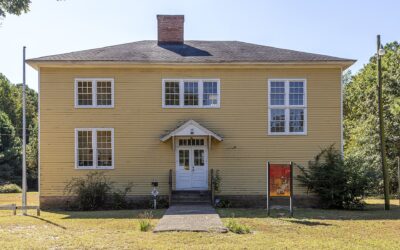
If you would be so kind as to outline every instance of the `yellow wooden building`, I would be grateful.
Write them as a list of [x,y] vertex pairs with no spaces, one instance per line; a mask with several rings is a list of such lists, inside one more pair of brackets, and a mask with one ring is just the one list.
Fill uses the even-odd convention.
[[[158,40],[134,42],[120,45],[30,59],[27,63],[39,71],[40,113],[40,201],[42,207],[62,206],[65,185],[74,177],[84,176],[91,171],[103,171],[114,183],[115,188],[124,188],[129,182],[134,185],[128,197],[139,202],[150,198],[152,180],[158,180],[160,195],[167,197],[171,190],[202,191],[210,190],[210,172],[218,170],[221,178],[221,187],[218,196],[243,204],[265,204],[267,184],[266,162],[287,163],[291,161],[304,166],[323,148],[334,143],[339,150],[343,145],[342,116],[342,71],[354,64],[353,60],[277,48],[235,41],[188,41],[183,39],[184,16],[158,15]],[[305,198],[305,190],[295,182],[294,190],[297,200]],[[170,169],[172,174],[172,185],[168,184]]]

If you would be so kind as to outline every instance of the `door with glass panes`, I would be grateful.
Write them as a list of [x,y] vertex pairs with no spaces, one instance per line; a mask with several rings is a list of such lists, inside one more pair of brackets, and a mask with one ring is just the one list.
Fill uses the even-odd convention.
[[204,139],[181,139],[177,147],[176,154],[176,190],[208,190],[207,172],[208,174],[208,161],[207,148],[204,144]]

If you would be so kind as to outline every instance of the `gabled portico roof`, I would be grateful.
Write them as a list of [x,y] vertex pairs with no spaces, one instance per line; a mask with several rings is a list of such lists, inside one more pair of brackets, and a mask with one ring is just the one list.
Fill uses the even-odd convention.
[[161,141],[164,142],[175,136],[210,136],[215,139],[219,141],[223,141],[223,137],[219,135],[210,130],[193,120],[189,120],[182,124],[172,131],[165,135],[160,138]]

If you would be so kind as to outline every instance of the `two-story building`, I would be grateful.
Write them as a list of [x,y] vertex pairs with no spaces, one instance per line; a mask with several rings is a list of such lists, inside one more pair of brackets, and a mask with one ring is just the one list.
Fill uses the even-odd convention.
[[[266,199],[266,162],[285,163],[290,161],[304,165],[324,147],[334,144],[339,150],[342,146],[342,72],[352,64],[354,60],[290,50],[236,41],[204,41],[184,40],[184,17],[180,15],[158,15],[158,40],[141,41],[107,47],[31,59],[26,62],[39,71],[40,113],[40,202],[42,207],[61,206],[65,185],[74,177],[84,176],[90,171],[103,171],[115,184],[115,188],[122,188],[131,182],[134,186],[128,197],[134,200],[141,201],[148,199],[152,188],[150,184],[153,180],[159,181],[160,195],[167,196],[169,192],[169,171],[173,172],[173,190],[209,190],[209,174],[211,169],[218,170],[221,178],[219,196],[241,203],[264,204]],[[296,198],[301,199],[305,194],[305,190],[295,182],[294,187]]]

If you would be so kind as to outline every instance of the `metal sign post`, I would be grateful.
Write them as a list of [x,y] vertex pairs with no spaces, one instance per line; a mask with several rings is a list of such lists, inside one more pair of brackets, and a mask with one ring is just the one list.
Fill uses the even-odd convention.
[[290,216],[293,217],[293,162],[290,162]]
[[267,216],[271,215],[270,214],[270,186],[269,188],[270,184],[269,182],[270,178],[270,163],[268,160],[267,165]]
[[158,181],[155,180],[155,178],[152,182],[153,189],[151,193],[153,197],[153,208],[156,209],[157,209],[157,197],[159,193],[157,189],[158,185]]
[[25,68],[26,52],[26,48],[24,45],[23,50],[23,76],[22,97],[22,103],[23,107],[22,122],[22,135],[23,139],[22,156],[22,188],[23,190],[22,197],[23,215],[27,215],[27,208],[26,210],[27,202],[27,191],[26,170],[26,72]]

